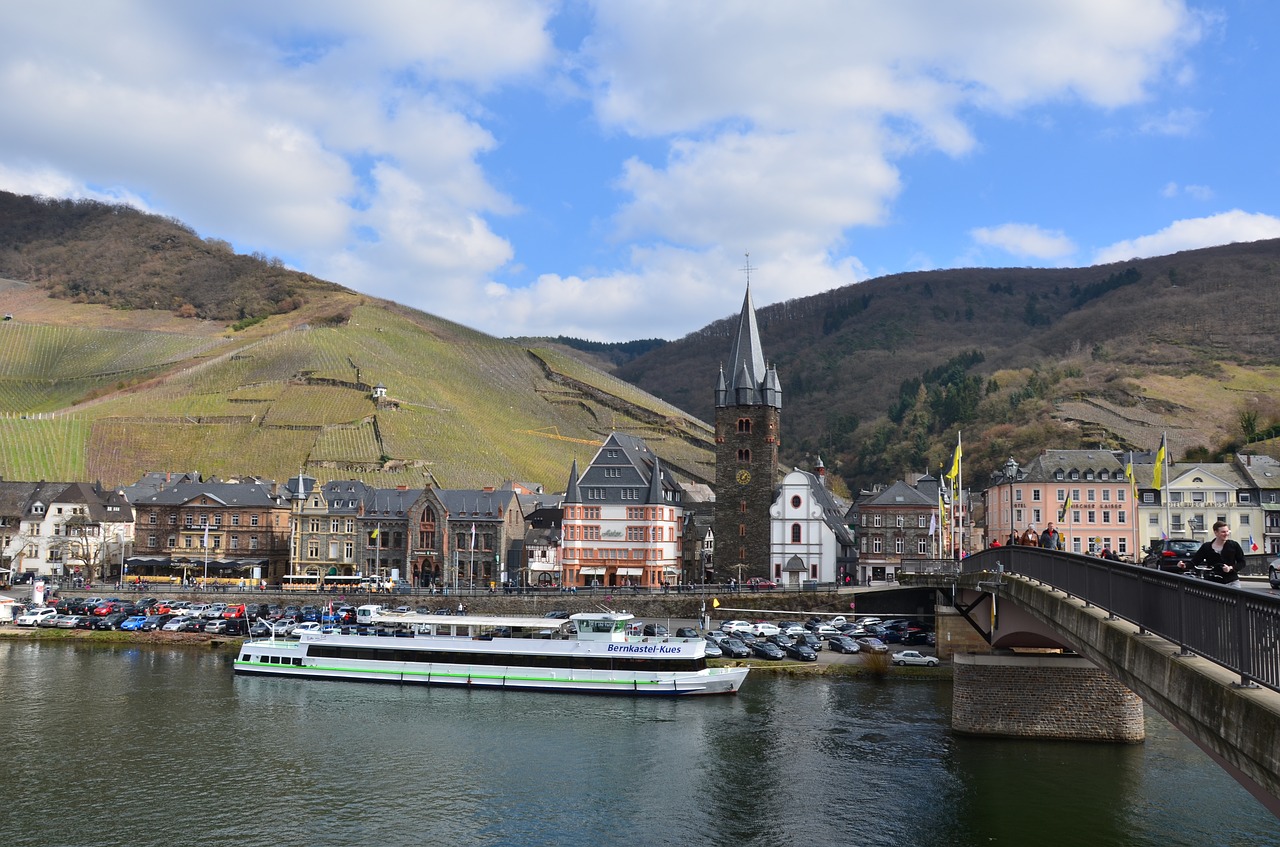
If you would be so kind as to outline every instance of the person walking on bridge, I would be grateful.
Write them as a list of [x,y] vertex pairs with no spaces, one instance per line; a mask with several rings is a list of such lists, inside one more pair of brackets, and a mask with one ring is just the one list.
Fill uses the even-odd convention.
[[1042,548],[1054,550],[1064,550],[1064,544],[1063,536],[1056,529],[1054,522],[1050,521],[1047,525],[1046,529],[1040,536],[1038,545]]
[[1233,540],[1229,539],[1230,529],[1226,522],[1218,521],[1213,524],[1214,538],[1202,545],[1192,558],[1192,566],[1198,568],[1208,568],[1206,578],[1229,585],[1238,585],[1240,571],[1245,564],[1244,552],[1241,546]]

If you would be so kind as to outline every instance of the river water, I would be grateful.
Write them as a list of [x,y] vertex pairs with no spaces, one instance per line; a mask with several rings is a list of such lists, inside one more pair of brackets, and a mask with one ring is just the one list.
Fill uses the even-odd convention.
[[956,736],[949,731],[950,684],[934,680],[799,678],[754,673],[737,697],[669,701],[233,677],[229,653],[190,647],[102,645],[0,640],[0,710],[6,726],[0,817],[0,845],[290,845],[755,845],[772,847],[1064,845],[1169,847],[1173,845],[1280,845],[1280,823],[1157,715],[1148,713],[1148,742],[1131,746],[986,740]]

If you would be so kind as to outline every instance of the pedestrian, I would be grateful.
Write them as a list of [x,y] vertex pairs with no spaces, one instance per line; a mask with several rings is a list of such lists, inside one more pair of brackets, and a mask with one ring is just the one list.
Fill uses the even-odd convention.
[[1050,521],[1047,525],[1046,531],[1039,536],[1039,546],[1042,548],[1056,550],[1063,550],[1064,546],[1063,537],[1056,529],[1054,522]]
[[1205,578],[1229,585],[1239,585],[1239,574],[1245,563],[1244,552],[1239,544],[1229,538],[1230,530],[1226,522],[1218,521],[1213,524],[1214,538],[1204,543],[1194,555],[1192,559],[1192,565],[1197,568],[1208,568]]
[[1039,542],[1039,535],[1030,525],[1023,534],[1020,540],[1020,544],[1027,546],[1038,546]]

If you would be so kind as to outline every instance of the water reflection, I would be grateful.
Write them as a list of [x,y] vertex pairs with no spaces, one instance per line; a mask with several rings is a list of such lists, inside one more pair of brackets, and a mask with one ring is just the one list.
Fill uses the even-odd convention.
[[949,685],[905,680],[751,678],[738,697],[679,702],[232,677],[226,654],[208,650],[0,641],[0,704],[17,740],[3,830],[12,845],[167,844],[183,839],[326,844],[546,845],[636,843],[647,845],[911,845],[1073,844],[1106,845],[1277,844],[1275,820],[1162,720],[1149,720],[1147,745],[1126,746],[990,741],[951,735]]

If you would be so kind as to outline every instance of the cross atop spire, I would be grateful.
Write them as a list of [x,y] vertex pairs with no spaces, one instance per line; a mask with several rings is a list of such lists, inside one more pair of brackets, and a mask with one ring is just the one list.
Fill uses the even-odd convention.
[[750,275],[752,268],[750,262],[749,251],[745,255],[745,265],[741,270],[745,273],[746,279],[746,283],[749,290],[750,283]]

